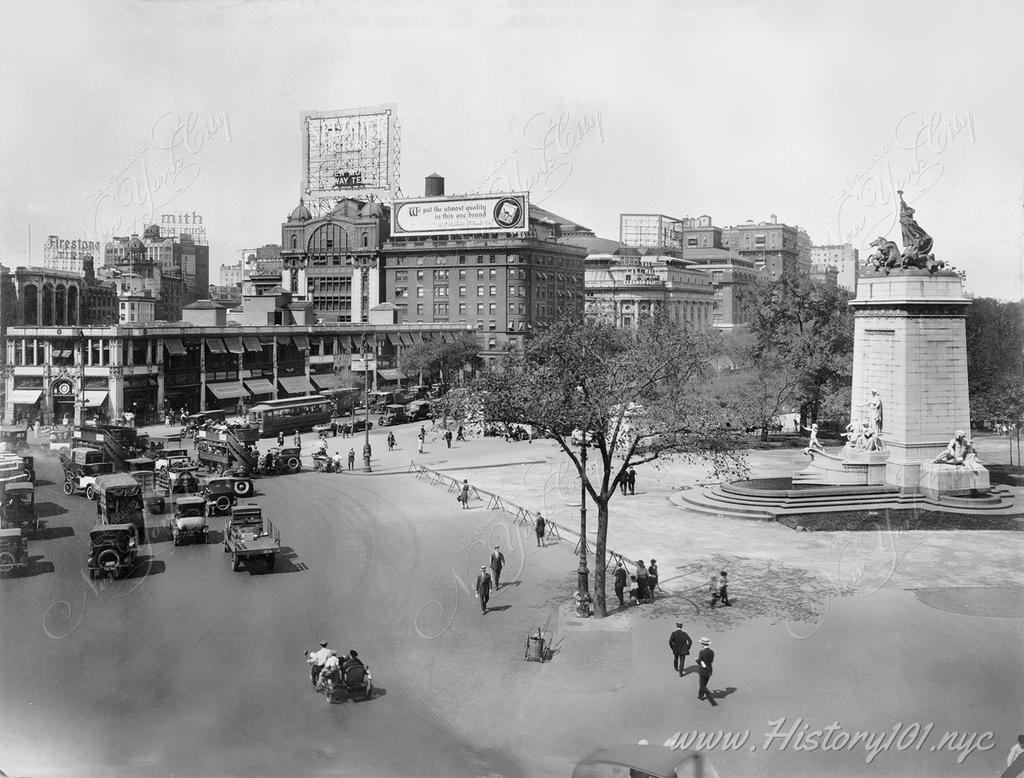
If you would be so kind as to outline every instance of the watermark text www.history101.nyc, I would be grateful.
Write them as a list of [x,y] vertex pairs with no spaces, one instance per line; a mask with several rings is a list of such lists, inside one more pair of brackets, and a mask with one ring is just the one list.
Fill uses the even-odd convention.
[[726,731],[720,730],[677,732],[665,741],[663,745],[673,749],[704,751],[738,751],[746,748],[750,751],[838,752],[859,750],[864,753],[865,763],[870,764],[881,754],[911,752],[948,752],[956,755],[956,764],[962,764],[973,752],[990,750],[996,746],[993,732],[936,731],[933,723],[899,722],[887,730],[873,731],[847,731],[838,720],[824,727],[816,727],[800,718],[790,721],[785,717],[768,721],[768,730],[760,737],[749,730]]

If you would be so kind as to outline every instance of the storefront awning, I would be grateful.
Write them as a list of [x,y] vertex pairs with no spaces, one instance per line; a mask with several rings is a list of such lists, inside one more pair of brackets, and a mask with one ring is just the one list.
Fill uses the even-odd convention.
[[36,403],[39,399],[42,393],[42,389],[14,389],[9,393],[9,397],[13,403],[31,405]]
[[241,385],[236,381],[231,382],[213,383],[206,384],[207,389],[211,391],[217,399],[232,399],[244,397],[244,391]]
[[309,341],[306,335],[302,334],[293,336],[292,340],[297,349],[302,350],[309,350]]
[[207,338],[206,344],[210,352],[223,354],[228,352],[227,351],[222,340],[218,338]]
[[108,391],[85,391],[84,394],[85,406],[90,407],[98,407],[103,405],[108,399]]
[[246,349],[253,352],[262,352],[262,345],[257,337],[247,336],[242,338]]
[[182,340],[170,338],[172,339],[164,339],[164,345],[168,353],[173,356],[180,356],[186,353]]
[[399,337],[403,346],[411,346],[415,342],[411,335],[407,333],[401,333]]
[[388,381],[397,381],[409,378],[401,370],[395,369],[385,369],[377,370],[378,375]]
[[244,385],[252,395],[266,395],[274,393],[274,387],[272,382],[266,379],[260,378],[248,379],[244,381]]
[[229,353],[242,354],[244,350],[241,337],[228,337],[223,339]]
[[315,393],[313,388],[305,376],[283,377],[279,377],[278,382],[281,387],[291,395],[305,395]]
[[415,343],[423,343],[424,339],[422,334],[418,332],[414,332],[410,334]]
[[335,388],[342,386],[342,378],[332,373],[326,374],[311,374],[310,379],[319,391],[320,390]]

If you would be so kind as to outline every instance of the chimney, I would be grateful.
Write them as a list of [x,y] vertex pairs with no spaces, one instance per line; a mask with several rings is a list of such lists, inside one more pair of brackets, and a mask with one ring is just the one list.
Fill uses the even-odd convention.
[[773,224],[777,224],[777,218],[776,214],[772,213],[770,216],[771,222]]
[[438,174],[434,173],[427,176],[425,180],[425,197],[439,197],[444,196],[444,178]]

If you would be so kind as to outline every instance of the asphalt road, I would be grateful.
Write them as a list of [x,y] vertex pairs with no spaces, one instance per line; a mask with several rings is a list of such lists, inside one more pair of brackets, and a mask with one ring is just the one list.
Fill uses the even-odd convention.
[[[453,545],[466,531],[466,517],[447,508],[448,495],[400,474],[336,475],[309,473],[258,480],[257,500],[281,531],[283,551],[272,574],[258,564],[233,573],[215,531],[209,545],[176,546],[161,537],[143,545],[134,577],[114,582],[92,582],[85,573],[89,530],[95,518],[93,502],[61,494],[56,460],[39,458],[37,503],[45,525],[40,539],[31,541],[32,574],[0,580],[0,718],[3,722],[0,769],[8,775],[372,775],[514,776],[524,774],[512,756],[481,751],[459,737],[444,718],[451,699],[431,699],[418,675],[429,667],[429,642],[419,641],[412,653],[415,601],[411,595],[436,586],[438,565],[447,565]],[[312,691],[302,653],[324,639],[343,652],[355,647],[370,666],[377,689],[373,700],[332,704]]]

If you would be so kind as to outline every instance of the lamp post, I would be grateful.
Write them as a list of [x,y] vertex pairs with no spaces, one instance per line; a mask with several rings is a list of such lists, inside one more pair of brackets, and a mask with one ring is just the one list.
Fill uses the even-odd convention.
[[370,351],[370,346],[366,335],[364,334],[361,341],[360,352],[363,358],[364,376],[364,411],[365,409],[364,429],[365,437],[363,449],[363,468],[364,472],[372,472],[371,463],[371,447],[369,441],[369,406],[368,397],[369,387],[368,383],[369,379],[369,371],[368,358]]
[[581,495],[579,565],[577,572],[578,578],[578,590],[583,593],[589,592],[589,576],[587,558],[586,525],[586,502],[587,498],[586,481],[587,446],[587,431],[583,430],[581,453]]

